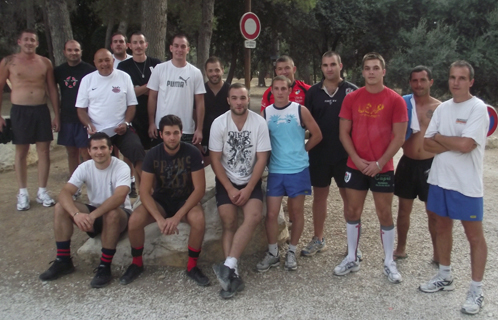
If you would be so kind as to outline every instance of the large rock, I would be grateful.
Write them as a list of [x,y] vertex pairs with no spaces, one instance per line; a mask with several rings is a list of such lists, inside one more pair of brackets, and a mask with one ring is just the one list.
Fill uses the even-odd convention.
[[[178,227],[180,234],[164,236],[159,230],[156,222],[145,228],[145,240],[143,257],[145,265],[163,265],[185,267],[188,259],[188,251],[187,246],[190,227],[187,223],[180,223]],[[218,262],[224,258],[221,240],[222,234],[222,227],[216,205],[214,175],[210,165],[206,169],[206,193],[201,203],[204,210],[206,223],[206,230],[200,260],[210,262]],[[264,223],[264,218],[257,228],[254,235],[242,255],[251,255],[255,253],[264,252],[267,248],[267,244]],[[78,255],[84,260],[92,264],[97,263],[101,253],[101,245],[100,236],[87,241],[78,251]],[[112,262],[116,265],[126,266],[130,264],[132,259],[129,240],[125,233],[117,246],[117,251]],[[287,226],[282,209],[279,215],[279,231],[278,242],[281,244],[286,241],[288,234]],[[239,222],[243,221],[242,210],[238,211]],[[266,217],[266,202],[264,202],[262,215]],[[266,181],[263,181],[263,190],[266,190]]]

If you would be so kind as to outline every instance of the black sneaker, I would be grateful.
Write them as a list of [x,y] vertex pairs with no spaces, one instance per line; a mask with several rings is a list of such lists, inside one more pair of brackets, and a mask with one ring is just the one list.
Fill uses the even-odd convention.
[[111,282],[112,278],[110,266],[106,266],[102,264],[101,264],[93,271],[96,273],[90,284],[92,288],[100,288],[105,286]]
[[125,285],[126,285],[132,282],[144,271],[144,267],[143,266],[139,267],[139,266],[135,264],[131,264],[127,269],[120,279],[120,284]]
[[49,281],[57,279],[62,276],[65,275],[72,273],[75,269],[71,259],[67,260],[69,261],[64,261],[58,258],[56,260],[49,262],[53,264],[48,268],[50,269],[47,270],[39,276],[39,279],[43,281]]
[[222,263],[218,264],[214,264],[212,268],[223,290],[227,291],[228,289],[229,291],[230,280],[234,275],[235,274],[235,270],[228,267],[224,265],[223,261]]
[[207,286],[211,283],[210,282],[209,278],[204,275],[200,269],[196,266],[197,267],[193,267],[190,271],[186,271],[187,276],[197,283],[198,285],[203,286]]
[[224,299],[228,299],[233,297],[236,293],[241,291],[244,290],[245,286],[244,282],[242,280],[238,275],[235,274],[231,277],[230,284],[227,291],[222,289],[220,292],[220,296]]
[[131,182],[130,192],[129,193],[129,197],[134,198],[138,197],[137,196],[136,188],[135,183],[136,182]]

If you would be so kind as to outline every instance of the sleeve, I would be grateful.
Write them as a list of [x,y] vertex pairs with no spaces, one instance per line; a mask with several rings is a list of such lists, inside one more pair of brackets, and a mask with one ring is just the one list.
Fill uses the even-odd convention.
[[341,118],[347,119],[348,120],[352,120],[352,113],[351,111],[352,107],[353,99],[351,94],[348,94],[344,99],[342,104],[341,109],[339,116]]
[[269,133],[268,126],[265,120],[261,118],[259,122],[258,120],[259,129],[258,127],[258,132],[257,143],[256,152],[260,152],[271,151],[271,145]]
[[130,169],[127,164],[120,160],[116,159],[117,161],[116,169],[116,173],[114,177],[115,181],[113,181],[114,185],[117,187],[122,186],[126,186],[131,187]]
[[268,98],[269,94],[271,90],[271,87],[266,90],[265,91],[263,95],[261,103],[261,107],[260,112],[262,111],[271,104]]
[[126,96],[127,102],[127,106],[131,106],[138,105],[138,103],[135,92],[133,84],[131,78],[128,74],[123,71],[126,81],[127,91],[127,98]]
[[[79,188],[84,184],[87,179],[86,172],[89,170],[86,170],[87,165],[85,163],[81,163],[76,169],[71,176],[68,182],[69,183]],[[91,162],[93,161],[88,161]]]
[[90,79],[90,75],[87,75],[82,78],[79,88],[75,105],[78,108],[88,108],[89,106],[89,101],[88,88]]
[[440,105],[434,112],[431,119],[427,129],[425,133],[424,138],[432,138],[439,130],[440,114],[442,109]]
[[157,155],[157,151],[156,148],[151,148],[146,154],[142,164],[142,171],[153,174],[155,173],[154,170],[154,164],[153,166],[155,156]]
[[223,114],[215,119],[212,124],[210,131],[209,144],[209,150],[216,152],[222,152],[223,150],[223,134],[225,130],[226,123],[224,115],[226,116],[226,114]]
[[473,109],[462,132],[462,137],[472,138],[477,144],[482,146],[486,144],[487,134],[489,127],[489,115],[487,111],[487,107],[483,104],[480,103],[473,108]]
[[192,165],[191,167],[193,172],[200,171],[198,170],[204,169],[204,163],[203,158],[201,153],[196,147],[192,146],[191,151],[192,161]]
[[199,69],[196,69],[195,76],[195,89],[194,94],[205,94],[206,92],[204,83],[203,79],[202,74]]
[[151,75],[147,84],[147,88],[148,88],[155,91],[159,91],[160,79],[160,75],[162,68],[158,65],[156,65],[152,70],[152,71]]
[[408,116],[406,104],[403,98],[400,96],[396,94],[393,98],[393,123],[407,122],[408,120]]

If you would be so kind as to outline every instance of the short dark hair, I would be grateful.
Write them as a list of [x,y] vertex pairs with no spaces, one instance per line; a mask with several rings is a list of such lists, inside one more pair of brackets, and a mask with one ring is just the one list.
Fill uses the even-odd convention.
[[116,35],[120,35],[124,37],[126,43],[127,41],[128,43],[127,36],[123,33],[118,31],[116,32],[115,32],[112,34],[110,40],[111,38],[111,42],[112,44],[112,40]]
[[23,29],[18,35],[18,39],[21,39],[23,34],[26,33],[34,34],[35,35],[37,40],[39,40],[38,35],[36,31],[36,30],[28,28],[27,29]]
[[178,38],[185,38],[185,39],[187,42],[187,46],[190,46],[189,40],[186,34],[184,33],[178,33],[174,35],[171,39],[171,45],[172,45],[175,39]]
[[205,63],[205,69],[207,69],[207,64],[210,63],[219,63],[221,68],[222,69],[223,69],[223,65],[221,61],[218,57],[214,56],[212,56],[208,58]]
[[228,92],[228,97],[229,95],[231,90],[234,89],[246,89],[247,92],[248,90],[244,84],[240,83],[234,83],[230,85]]
[[183,128],[181,119],[177,116],[172,114],[168,114],[168,115],[162,117],[159,123],[159,130],[162,132],[165,126],[173,126],[177,125],[179,128],[181,132]]
[[288,87],[290,88],[292,87],[292,83],[290,79],[283,75],[281,75],[274,77],[272,80],[271,87],[273,87],[274,82],[277,81],[285,81]]
[[409,80],[411,80],[413,73],[416,73],[425,71],[427,74],[429,80],[432,80],[432,72],[427,66],[419,65],[412,69],[410,73],[410,77]]
[[66,50],[66,45],[70,42],[74,42],[78,43],[78,44],[80,47],[81,50],[81,43],[76,40],[72,39],[71,39],[67,41],[66,41],[64,45],[64,50]]
[[339,54],[333,51],[329,51],[325,52],[322,56],[322,59],[326,57],[336,57],[338,64],[339,64],[343,63],[341,62],[341,58]]
[[139,36],[143,36],[145,41],[147,42],[147,38],[146,37],[143,33],[144,32],[138,31],[133,32],[130,36],[129,39],[130,43],[131,41],[131,39],[134,35]]
[[112,143],[110,138],[106,133],[102,132],[96,132],[96,133],[90,136],[88,142],[88,149],[92,148],[91,147],[91,141],[104,140],[105,138],[107,146],[110,148],[112,147]]
[[469,80],[473,80],[474,78],[474,69],[470,63],[464,60],[457,60],[450,65],[450,70],[454,67],[463,67],[468,69],[469,71]]
[[379,53],[375,52],[372,52],[365,54],[362,60],[362,68],[363,70],[365,61],[372,60],[379,60],[381,64],[382,69],[385,69],[385,61],[384,59]]
[[284,55],[280,56],[276,61],[276,64],[275,65],[280,62],[289,62],[293,64],[291,65],[294,65],[294,61],[293,60],[290,56],[286,55]]

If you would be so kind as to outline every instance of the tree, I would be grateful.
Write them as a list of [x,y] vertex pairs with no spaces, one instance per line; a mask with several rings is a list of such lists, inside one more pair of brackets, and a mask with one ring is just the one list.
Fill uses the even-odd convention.
[[142,0],[142,31],[146,36],[149,43],[148,51],[148,55],[165,61],[166,56],[165,45],[166,47],[167,5],[167,0]]
[[47,16],[49,30],[53,51],[55,65],[62,64],[65,60],[62,50],[67,40],[73,39],[72,29],[69,17],[69,11],[67,5],[66,0],[45,0],[45,8]]
[[213,33],[214,6],[215,0],[202,0],[202,20],[200,25],[197,46],[197,66],[201,71],[205,77],[204,63],[209,57],[212,33]]

